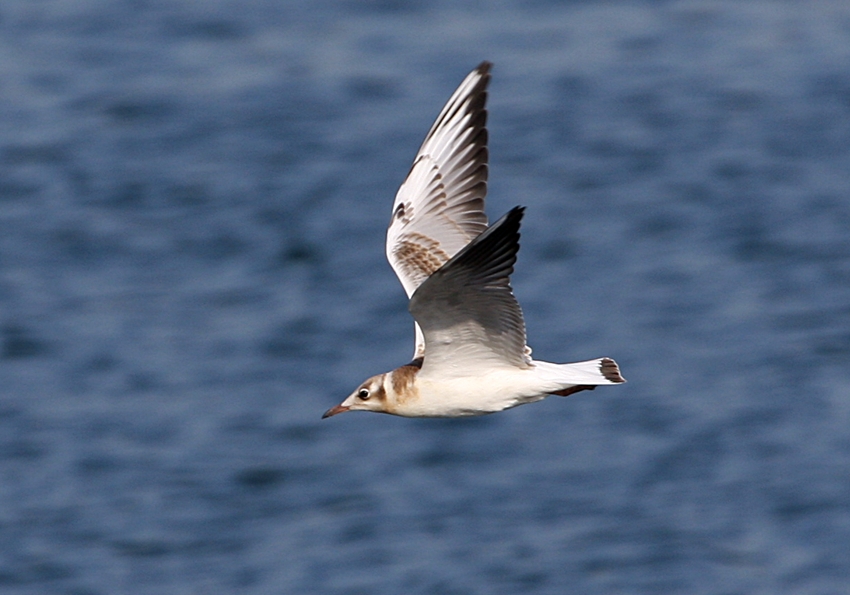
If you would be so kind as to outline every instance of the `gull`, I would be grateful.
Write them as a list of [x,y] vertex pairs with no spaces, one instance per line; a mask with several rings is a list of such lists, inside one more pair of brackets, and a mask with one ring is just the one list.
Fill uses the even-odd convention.
[[525,322],[509,281],[517,256],[523,207],[515,207],[490,227],[484,209],[488,173],[488,157],[485,107],[491,64],[484,61],[464,79],[442,110],[422,143],[409,173],[396,195],[386,239],[386,255],[409,298],[409,310],[415,319],[415,348],[412,362],[366,380],[341,403],[325,412],[323,419],[346,411],[370,411],[409,417],[461,417],[493,413],[555,395],[566,396],[601,385],[625,383],[614,360],[606,357],[576,363],[558,364],[534,360],[526,343]]

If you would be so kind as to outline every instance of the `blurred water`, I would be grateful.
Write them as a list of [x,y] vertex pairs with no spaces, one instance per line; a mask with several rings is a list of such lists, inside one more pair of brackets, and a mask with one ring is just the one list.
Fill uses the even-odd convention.
[[[202,593],[529,593],[846,594],[850,568],[850,6],[843,2],[368,2],[7,0],[0,10],[0,591],[11,594]],[[514,288],[525,310],[535,356],[552,361],[614,356],[631,383],[470,420],[412,420],[361,414],[318,419],[364,378],[407,361],[413,332],[403,292],[383,257],[383,235],[393,197],[425,132],[459,80],[484,58],[496,62],[490,96],[491,180],[488,211],[493,219],[517,203],[528,207]]]

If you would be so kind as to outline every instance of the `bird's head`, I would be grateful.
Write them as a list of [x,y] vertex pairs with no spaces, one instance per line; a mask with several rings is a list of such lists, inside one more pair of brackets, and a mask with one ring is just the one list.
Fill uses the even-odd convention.
[[371,377],[365,381],[341,403],[325,412],[322,419],[344,412],[360,410],[378,412],[387,412],[387,393],[384,385],[385,373]]

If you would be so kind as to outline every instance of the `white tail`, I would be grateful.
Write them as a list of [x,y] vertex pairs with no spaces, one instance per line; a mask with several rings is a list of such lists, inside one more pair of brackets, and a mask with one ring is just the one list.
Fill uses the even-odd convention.
[[533,361],[539,379],[552,383],[553,389],[549,393],[565,396],[581,390],[591,390],[599,385],[619,384],[625,382],[615,361],[610,358],[600,358],[593,360],[564,364],[557,364],[539,361]]

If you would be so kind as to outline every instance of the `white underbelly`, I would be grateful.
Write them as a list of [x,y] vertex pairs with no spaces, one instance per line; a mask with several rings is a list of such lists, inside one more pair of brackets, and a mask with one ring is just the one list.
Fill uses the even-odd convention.
[[502,371],[491,371],[484,375],[476,377],[447,378],[436,380],[421,377],[417,378],[418,397],[405,405],[402,415],[415,416],[441,416],[452,417],[478,415],[496,412],[522,404],[540,400],[548,395],[531,370],[510,369]]

